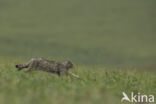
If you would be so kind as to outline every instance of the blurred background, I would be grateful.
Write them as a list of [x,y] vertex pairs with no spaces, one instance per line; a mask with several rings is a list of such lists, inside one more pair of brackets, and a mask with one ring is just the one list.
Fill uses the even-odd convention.
[[0,0],[0,57],[2,58],[7,57],[28,59],[32,57],[39,57],[48,58],[52,60],[64,60],[69,59],[73,61],[77,64],[90,65],[113,66],[150,66],[155,67],[156,57],[156,0]]

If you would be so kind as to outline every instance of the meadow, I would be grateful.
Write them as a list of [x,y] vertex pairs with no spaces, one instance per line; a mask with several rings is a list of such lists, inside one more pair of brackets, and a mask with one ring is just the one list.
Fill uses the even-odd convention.
[[[126,91],[129,95],[132,91],[136,93],[139,92],[145,94],[152,94],[156,96],[156,64],[155,66],[156,58],[156,34],[156,25],[155,0],[76,0],[25,0],[27,1],[19,0],[0,0],[0,104],[63,104],[61,103],[70,104],[121,104],[122,92]],[[19,72],[16,70],[14,66],[19,63],[23,63],[33,57],[40,57],[58,61],[71,60],[74,64],[76,69],[71,71],[77,74],[84,79],[83,80],[73,79],[74,78],[69,79],[65,77],[61,78],[55,75],[43,72],[33,72],[25,74],[23,71]]]
[[63,60],[68,58],[76,63],[80,64],[97,65],[97,64],[105,66],[120,65],[154,65],[156,60],[156,50],[155,46],[156,42],[155,40],[156,36],[155,25],[156,21],[155,6],[155,0],[144,0],[140,1],[132,0],[118,0],[120,1],[112,0],[96,0],[98,1],[90,0],[81,0],[77,1],[73,0],[63,1],[64,0],[57,1],[45,0],[44,2],[41,0],[29,0],[25,1],[15,0],[10,1],[8,0],[0,0],[0,10],[1,14],[0,19],[1,20],[0,27],[0,56],[16,57],[21,58],[25,58],[29,59],[32,57],[43,57],[52,59],[57,60]]
[[[132,91],[137,94],[139,92],[143,94],[156,96],[156,79],[155,72],[153,73],[145,71],[139,71],[135,69],[124,70],[120,69],[114,69],[106,68],[95,66],[90,67],[86,66],[75,66],[75,69],[71,70],[74,73],[79,75],[83,80],[76,79],[72,78],[62,77],[61,78],[56,75],[44,72],[34,71],[29,73],[19,72],[14,68],[15,63],[24,62],[20,60],[7,59],[0,64],[0,104],[98,104],[121,104],[121,98],[123,97],[122,92],[126,92],[129,96]],[[125,101],[124,104],[132,104]]]

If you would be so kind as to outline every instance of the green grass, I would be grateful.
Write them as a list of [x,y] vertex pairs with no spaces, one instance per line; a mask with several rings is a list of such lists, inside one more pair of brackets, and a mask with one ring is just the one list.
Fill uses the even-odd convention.
[[69,79],[65,77],[60,78],[56,75],[44,72],[37,71],[33,71],[29,73],[24,73],[23,71],[19,72],[14,68],[14,64],[21,63],[24,61],[20,60],[8,59],[10,60],[4,60],[0,65],[0,104],[56,104],[97,104],[121,104],[120,100],[121,100],[123,91],[129,95],[132,91],[136,93],[139,92],[143,94],[152,94],[156,96],[156,79],[155,72],[149,72],[143,71],[141,72],[135,69],[129,69],[125,70],[121,69],[110,69],[97,66],[80,66],[76,65],[74,70],[70,70],[74,73],[79,75],[83,80],[73,79],[74,78]]
[[80,64],[97,65],[97,64],[105,66],[120,65],[140,65],[144,66],[146,64],[148,65],[155,64],[156,58],[156,50],[155,46],[156,42],[155,40],[156,36],[155,26],[156,22],[155,8],[155,0],[98,0],[65,0],[67,1],[61,0],[58,1],[54,0],[25,0],[27,1],[15,0],[10,1],[8,0],[0,0],[0,14],[1,12],[0,21],[1,19],[0,28],[0,56],[20,57],[29,59],[29,58],[37,56],[38,57],[46,57],[46,58],[62,60],[69,58],[76,63]]
[[[120,104],[123,90],[129,94],[133,91],[136,93],[138,92],[146,94],[154,94],[156,97],[156,64],[155,66],[156,58],[156,47],[155,49],[156,41],[156,32],[155,28],[156,20],[156,16],[155,12],[156,8],[155,4],[156,4],[155,0],[24,0],[0,0],[0,104],[60,104],[64,103],[69,104],[115,104]],[[25,62],[33,57],[41,57],[53,60],[61,61],[69,59],[76,65],[76,70],[72,71],[84,79],[83,81],[75,79],[60,78],[55,75],[42,72],[33,72],[26,74],[22,71],[17,73],[13,65]]]

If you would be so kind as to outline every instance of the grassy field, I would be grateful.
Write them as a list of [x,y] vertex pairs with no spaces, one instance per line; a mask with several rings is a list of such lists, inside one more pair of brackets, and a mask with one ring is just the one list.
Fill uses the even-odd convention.
[[[152,94],[156,96],[156,36],[156,9],[156,0],[43,0],[0,0],[0,104],[60,104],[64,103],[69,104],[120,104],[123,90],[129,94],[133,91],[135,93],[139,92],[145,94]],[[52,60],[63,61],[69,59],[72,61],[78,70],[71,70],[75,73],[82,77],[83,80],[60,78],[55,75],[42,72],[33,72],[26,74],[23,72],[17,72],[14,67],[16,64],[25,62],[33,57],[43,57]]]
[[41,0],[26,0],[28,1],[14,0],[11,1],[7,0],[0,0],[0,14],[1,12],[0,21],[1,19],[0,28],[0,56],[20,57],[28,59],[32,57],[44,57],[52,59],[62,60],[68,58],[79,64],[97,65],[97,64],[105,66],[120,65],[143,65],[148,64],[152,65],[155,64],[156,58],[156,47],[155,49],[156,41],[155,42],[156,34],[155,27],[156,21],[155,4],[155,0],[95,0],[81,0],[77,1],[73,0],[60,0],[58,1],[44,0],[44,2]]
[[[10,59],[6,60],[0,64],[0,104],[98,104],[121,104],[122,92],[129,94],[133,91],[135,93],[141,92],[143,94],[152,94],[156,97],[156,80],[155,71],[154,73],[143,71],[141,72],[134,69],[126,70],[118,69],[109,69],[101,67],[96,66],[92,67],[86,66],[75,66],[75,69],[72,70],[72,72],[79,75],[83,80],[75,79],[69,79],[65,77],[60,78],[56,75],[50,74],[45,72],[35,71],[30,73],[18,72],[14,67],[15,63],[24,62],[20,60],[14,60]],[[128,104],[130,103],[124,102],[124,104]]]

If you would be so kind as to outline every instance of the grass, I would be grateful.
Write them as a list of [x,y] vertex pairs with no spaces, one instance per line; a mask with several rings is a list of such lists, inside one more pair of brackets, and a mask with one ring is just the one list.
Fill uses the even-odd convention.
[[81,0],[77,1],[73,0],[61,0],[57,1],[45,0],[26,0],[28,1],[14,0],[11,1],[7,0],[0,0],[0,10],[1,14],[0,19],[1,20],[0,27],[0,56],[6,56],[18,58],[24,58],[28,59],[32,57],[42,57],[59,60],[63,60],[68,58],[75,62],[79,64],[92,65],[114,66],[119,65],[144,65],[155,64],[156,58],[156,50],[155,46],[156,42],[155,40],[156,36],[155,25],[156,21],[155,14],[155,9],[156,9],[154,0],[137,0],[96,0]]
[[121,104],[120,100],[121,100],[123,91],[130,95],[132,91],[136,93],[139,92],[145,94],[152,94],[156,96],[156,79],[155,72],[151,72],[143,71],[141,72],[135,69],[130,69],[126,70],[120,69],[115,69],[105,68],[97,66],[80,66],[76,65],[75,69],[72,70],[72,72],[79,75],[84,80],[72,79],[74,78],[69,79],[65,77],[60,78],[56,75],[38,71],[33,71],[27,74],[22,71],[18,72],[14,67],[15,63],[24,62],[21,60],[16,60],[10,59],[3,61],[0,65],[0,103],[3,104],[40,104],[49,104],[53,103],[58,104],[96,104],[94,103],[103,104]]
[[[122,91],[124,91],[129,94],[133,91],[136,93],[138,92],[146,94],[154,94],[156,97],[156,71],[155,73],[156,52],[155,43],[156,33],[155,28],[156,20],[155,9],[156,11],[155,0],[43,0],[27,0],[23,1],[19,0],[0,0],[0,59],[0,104],[60,104],[64,103],[71,104],[117,104],[121,104]],[[25,62],[33,57],[41,57],[53,60],[62,61],[68,59],[72,60],[78,70],[71,70],[80,76],[84,79],[83,81],[75,79],[60,78],[55,75],[42,72],[33,72],[26,74],[22,71],[18,73],[14,67],[15,64]]]

